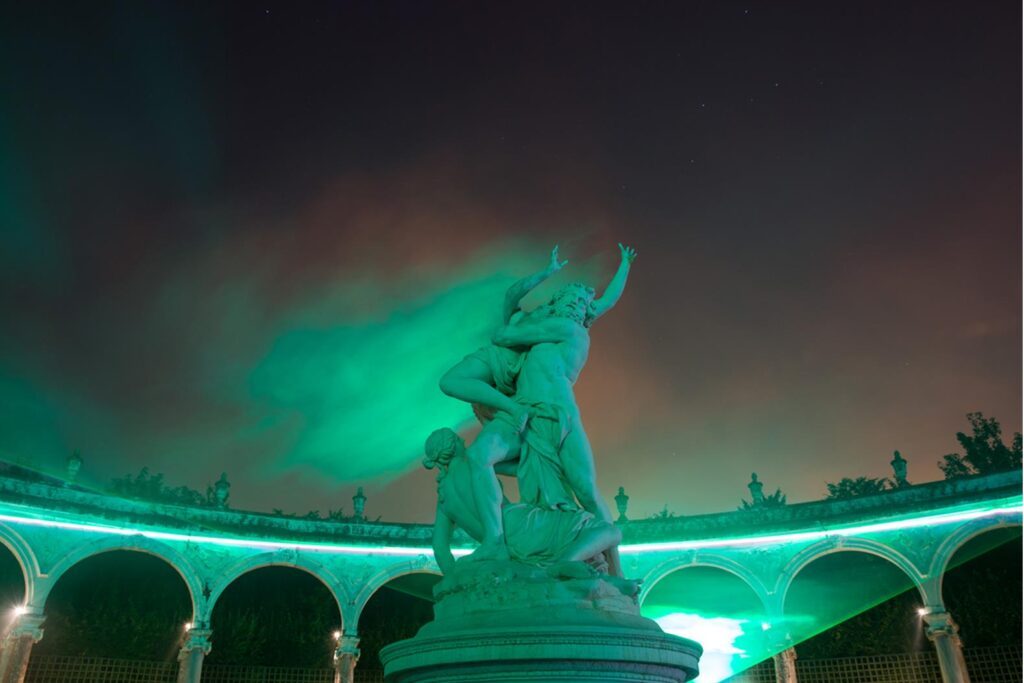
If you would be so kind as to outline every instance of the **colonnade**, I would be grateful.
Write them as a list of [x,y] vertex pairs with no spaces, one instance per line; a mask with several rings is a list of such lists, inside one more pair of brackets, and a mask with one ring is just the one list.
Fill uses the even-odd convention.
[[[17,614],[0,642],[0,683],[24,683],[33,646],[43,638],[45,616],[40,613],[26,613]],[[178,670],[176,683],[200,683],[204,661],[212,648],[212,631],[207,624],[191,625],[184,635],[177,656]],[[358,635],[339,635],[333,655],[334,683],[353,683],[355,668],[360,656]]]
[[[333,657],[337,683],[351,682],[359,654],[358,617],[374,593],[389,582],[408,573],[439,573],[429,551],[430,527],[366,522],[336,523],[131,501],[44,484],[0,477],[0,541],[19,563],[25,582],[24,600],[1,639],[0,683],[23,683],[32,647],[44,636],[46,599],[63,574],[83,560],[114,549],[148,553],[165,561],[181,575],[191,599],[192,617],[178,654],[179,683],[199,683],[211,642],[210,618],[217,599],[237,577],[261,567],[284,566],[300,569],[320,579],[337,601],[341,622]],[[957,626],[942,599],[942,580],[955,553],[972,539],[987,532],[1021,525],[1021,475],[1020,471],[956,481],[924,484],[860,500],[806,502],[752,517],[741,512],[623,523],[622,563],[627,574],[642,579],[641,604],[655,584],[672,572],[694,566],[714,567],[734,574],[747,583],[761,601],[769,618],[784,621],[786,592],[804,567],[827,554],[849,551],[878,556],[904,572],[920,593],[925,631],[935,647],[945,683],[969,682]],[[794,645],[781,634],[773,646],[777,681],[793,683],[797,674]]]
[[[958,627],[951,614],[945,610],[940,596],[932,596],[920,615],[926,627],[925,634],[935,647],[944,683],[969,683]],[[44,634],[45,615],[39,610],[20,609],[14,617],[0,645],[0,683],[24,683],[32,647],[41,640]],[[188,625],[177,656],[178,668],[177,683],[200,683],[204,660],[211,650],[212,630],[208,622],[193,622]],[[338,631],[332,662],[335,670],[335,683],[353,683],[354,671],[360,655],[358,634]],[[797,683],[796,654],[793,644],[784,638],[777,643],[778,652],[773,657],[777,683]]]

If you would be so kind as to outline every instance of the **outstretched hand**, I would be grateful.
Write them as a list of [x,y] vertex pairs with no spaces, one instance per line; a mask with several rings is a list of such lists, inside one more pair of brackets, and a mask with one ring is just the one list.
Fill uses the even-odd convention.
[[563,261],[559,261],[559,248],[557,243],[552,250],[550,256],[550,260],[547,269],[548,274],[554,274],[560,270],[568,263],[567,259]]
[[619,246],[622,261],[627,264],[632,264],[637,255],[636,250],[631,247],[625,246],[621,243],[618,244],[618,248]]

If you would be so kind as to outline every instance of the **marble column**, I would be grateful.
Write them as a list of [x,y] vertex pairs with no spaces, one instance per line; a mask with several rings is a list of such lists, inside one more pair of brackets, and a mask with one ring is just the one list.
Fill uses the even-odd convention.
[[949,613],[945,611],[928,612],[922,616],[926,626],[926,635],[935,645],[942,676],[944,683],[969,683],[970,679],[967,671],[962,649],[962,644],[958,634],[959,628]]
[[33,645],[41,640],[43,636],[42,624],[46,617],[41,613],[33,612],[26,612],[17,616],[3,640],[0,656],[0,683],[23,683]]
[[796,651],[792,646],[779,652],[773,656],[776,683],[797,683],[796,661],[797,657]]
[[212,632],[209,628],[201,628],[193,627],[187,633],[178,654],[179,668],[177,678],[177,683],[200,683],[202,667],[205,656],[209,653],[212,647],[210,639]]
[[357,636],[343,635],[338,639],[338,645],[334,653],[335,683],[354,683],[354,671],[360,655],[360,650],[358,649],[359,639]]

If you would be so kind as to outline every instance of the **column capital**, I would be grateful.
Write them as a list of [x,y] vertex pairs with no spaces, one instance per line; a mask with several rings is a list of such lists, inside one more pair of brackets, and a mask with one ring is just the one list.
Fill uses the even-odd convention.
[[951,614],[945,611],[938,612],[927,612],[921,616],[926,625],[926,635],[932,642],[941,637],[958,638],[959,627],[952,618]]
[[186,635],[183,643],[179,651],[179,659],[186,657],[194,650],[198,650],[202,651],[203,655],[208,655],[212,648],[211,638],[212,634],[212,630],[208,628],[191,628]]
[[337,640],[338,644],[335,650],[335,658],[339,659],[345,656],[351,657],[357,660],[360,655],[360,651],[358,647],[359,643],[359,637],[354,635],[343,635]]
[[40,612],[26,612],[17,616],[14,621],[8,632],[8,638],[16,639],[25,638],[31,638],[33,643],[39,642],[43,636],[43,631],[42,626],[46,616]]

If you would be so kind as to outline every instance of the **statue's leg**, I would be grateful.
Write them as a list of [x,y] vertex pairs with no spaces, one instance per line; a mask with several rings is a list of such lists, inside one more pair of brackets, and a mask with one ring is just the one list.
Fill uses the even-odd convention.
[[[598,490],[593,455],[589,440],[580,422],[576,420],[561,447],[561,460],[566,477],[581,506],[600,520],[610,525],[614,523],[611,511]],[[609,562],[609,569],[612,575],[622,577],[622,572],[617,545],[613,545],[605,552]]]
[[507,412],[518,420],[521,416],[525,426],[526,409],[496,389],[494,385],[495,380],[491,369],[484,361],[469,355],[442,375],[439,385],[442,391],[447,395],[462,401],[483,405],[495,410]]
[[466,452],[473,490],[472,494],[483,531],[480,548],[472,555],[477,559],[508,559],[508,553],[505,543],[501,514],[502,491],[494,469],[496,464],[518,455],[521,438],[519,432],[504,420],[497,419],[488,423]]
[[562,561],[585,561],[618,545],[621,541],[622,535],[619,528],[610,524],[601,523],[584,530],[574,542],[565,548],[557,560]]

